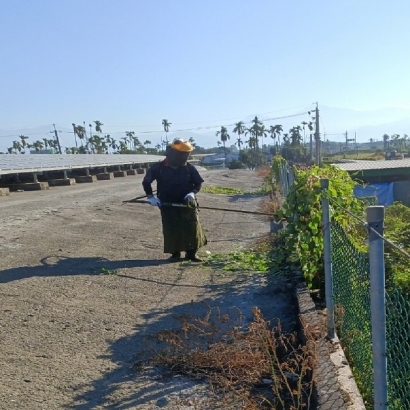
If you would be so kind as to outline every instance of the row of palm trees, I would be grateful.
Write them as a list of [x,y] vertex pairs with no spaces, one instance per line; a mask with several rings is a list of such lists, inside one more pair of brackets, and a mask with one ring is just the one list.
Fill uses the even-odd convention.
[[[166,118],[162,122],[166,136],[164,140],[161,137],[161,144],[157,144],[155,147],[151,147],[152,144],[150,140],[146,140],[142,143],[136,135],[134,131],[125,131],[125,135],[117,140],[109,134],[103,135],[102,128],[104,124],[98,120],[94,121],[94,125],[89,124],[89,133],[87,133],[87,129],[83,121],[83,125],[78,125],[72,122],[75,146],[65,148],[64,152],[67,154],[97,154],[120,153],[128,153],[132,152],[141,153],[160,153],[168,143],[168,134],[171,124]],[[34,149],[37,153],[45,149],[58,149],[58,143],[57,139],[50,139],[44,138],[31,143],[27,141],[29,137],[24,135],[20,135],[18,140],[13,141],[12,146],[7,149],[9,154],[26,153],[26,149]],[[190,142],[194,143],[193,138]]]
[[[410,140],[408,135],[404,133],[402,137],[400,134],[391,134],[393,135],[384,134],[382,138],[383,138],[384,146],[384,151],[386,152],[390,149],[396,149],[400,151],[407,150],[410,148]],[[375,141],[372,137],[369,141],[371,142],[371,143]]]
[[[161,142],[153,147],[151,141],[147,140],[142,143],[133,131],[125,131],[125,135],[117,140],[109,134],[103,135],[103,123],[98,120],[93,121],[94,124],[88,124],[89,132],[84,121],[82,125],[72,123],[75,146],[65,148],[64,152],[68,154],[88,154],[128,153],[132,152],[141,153],[162,153],[169,142],[168,137],[172,123],[163,118],[162,123],[166,138],[161,138]],[[289,130],[289,133],[283,133],[283,126],[278,124],[267,128],[256,115],[247,128],[242,120],[235,123],[232,132],[238,135],[235,143],[238,147],[239,151],[246,146],[252,151],[256,152],[260,151],[260,146],[264,146],[264,138],[271,137],[277,150],[283,144],[293,146],[305,141],[305,129],[312,133],[313,127],[312,122],[302,122],[302,127],[298,125]],[[28,136],[20,135],[20,140],[13,141],[12,147],[8,148],[8,153],[25,153],[27,149],[34,149],[37,153],[49,148],[58,149],[58,140],[44,138],[31,143],[27,142]],[[226,144],[230,137],[227,127],[221,126],[220,130],[216,132],[216,136],[220,138],[217,145],[223,145],[226,158]],[[195,140],[191,137],[188,141],[195,146]]]
[[[302,126],[298,125],[291,128],[288,133],[283,133],[283,126],[278,124],[266,128],[262,121],[256,116],[255,116],[249,127],[246,127],[244,122],[240,121],[234,124],[233,133],[237,134],[235,145],[237,145],[240,153],[242,146],[247,147],[252,151],[260,151],[260,141],[263,148],[264,144],[263,139],[269,136],[273,139],[277,152],[283,143],[283,146],[297,146],[305,143],[306,133],[306,128],[309,134],[313,132],[313,123],[304,121],[302,122]],[[218,145],[223,145],[225,157],[226,160],[226,144],[230,137],[227,127],[221,126],[220,130],[216,132],[216,136],[220,138]],[[243,140],[242,137],[246,137],[249,136],[247,140]],[[281,134],[282,135],[282,143],[281,141]]]
[[[83,154],[96,153],[100,154],[117,153],[138,152],[146,152],[149,148],[151,144],[151,141],[147,140],[142,144],[135,136],[133,131],[127,131],[125,136],[118,141],[113,138],[109,135],[102,136],[94,135],[88,138],[80,134],[80,147],[78,144],[74,147],[66,147],[64,151],[67,154]],[[28,137],[23,135],[19,135],[20,140],[13,141],[13,145],[7,149],[9,154],[26,153],[26,149],[33,149],[38,152],[49,149],[58,149],[58,142],[54,139],[43,138],[32,143],[27,142]],[[162,147],[157,145],[156,149],[160,149]]]

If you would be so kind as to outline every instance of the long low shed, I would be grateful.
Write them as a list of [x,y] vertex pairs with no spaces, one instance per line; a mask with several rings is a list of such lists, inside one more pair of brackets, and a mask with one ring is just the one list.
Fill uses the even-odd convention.
[[351,174],[353,174],[358,177],[372,178],[376,178],[402,176],[406,177],[410,176],[410,159],[406,158],[401,160],[383,160],[379,161],[359,160],[347,160],[343,162],[334,163],[333,165],[347,171]]
[[0,154],[0,175],[31,173],[40,173],[46,171],[63,171],[73,169],[82,169],[102,167],[138,165],[142,165],[157,162],[163,159],[163,156],[142,154],[84,154],[80,155],[58,154],[31,154],[27,155],[17,154]]
[[350,174],[353,179],[369,184],[375,184],[379,183],[389,184],[393,184],[393,195],[394,201],[399,201],[408,206],[410,206],[410,159],[408,158],[398,160],[388,160],[376,161],[356,160],[332,164],[335,166],[345,170]]

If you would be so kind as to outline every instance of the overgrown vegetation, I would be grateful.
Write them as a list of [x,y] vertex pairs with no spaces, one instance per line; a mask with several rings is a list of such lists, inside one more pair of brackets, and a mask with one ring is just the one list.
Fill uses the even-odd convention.
[[[285,231],[279,256],[276,260],[278,264],[299,263],[303,272],[308,286],[320,288],[323,281],[323,244],[320,178],[329,178],[329,188],[327,192],[331,208],[331,216],[343,229],[356,248],[360,250],[366,250],[365,242],[367,235],[363,225],[357,219],[366,220],[365,209],[369,204],[369,198],[360,199],[353,196],[353,188],[358,183],[353,181],[347,172],[330,165],[326,165],[322,168],[314,167],[303,169],[293,166],[295,181],[290,190],[282,210],[277,211],[279,215],[287,219],[287,227]],[[410,253],[410,209],[399,202],[386,208],[385,221],[385,236],[390,239],[404,250]],[[385,247],[386,265],[386,273],[388,280],[406,291],[410,291],[410,268],[408,262],[401,253],[386,243]],[[285,161],[282,157],[278,156],[273,159],[272,173],[275,180],[280,181],[280,170]]]
[[[294,182],[290,187],[283,209],[277,211],[280,217],[286,218],[287,223],[283,245],[280,250],[277,260],[278,264],[287,264],[297,261],[301,268],[308,286],[320,288],[324,280],[323,267],[323,240],[322,229],[321,190],[320,179],[325,178],[329,179],[329,187],[327,194],[333,205],[331,209],[331,215],[335,221],[340,224],[353,239],[356,235],[357,229],[357,220],[343,209],[347,209],[355,216],[364,216],[364,204],[354,196],[353,189],[355,184],[346,171],[332,166],[325,166],[321,168],[314,166],[308,169],[294,168]],[[280,178],[280,168],[283,158],[275,158],[273,165],[273,173],[276,178]]]
[[[385,237],[391,240],[407,253],[410,253],[410,208],[409,208],[398,202],[397,202],[385,209]],[[395,248],[386,243],[385,248],[386,277],[389,283],[393,283],[402,289],[406,292],[410,292],[410,264],[408,259]]]

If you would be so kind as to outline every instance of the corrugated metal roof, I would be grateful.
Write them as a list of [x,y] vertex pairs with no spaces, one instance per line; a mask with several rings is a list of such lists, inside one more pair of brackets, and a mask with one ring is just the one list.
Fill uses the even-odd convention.
[[360,160],[346,160],[346,162],[341,163],[337,163],[331,164],[347,171],[353,171],[387,169],[410,168],[410,158],[400,160],[382,160],[378,161]]
[[117,154],[113,155],[99,154],[67,155],[69,154],[35,154],[29,155],[15,154],[0,154],[0,174],[11,174],[33,172],[74,169],[83,168],[90,168],[120,165],[141,164],[156,162],[162,160],[163,156],[140,154]]

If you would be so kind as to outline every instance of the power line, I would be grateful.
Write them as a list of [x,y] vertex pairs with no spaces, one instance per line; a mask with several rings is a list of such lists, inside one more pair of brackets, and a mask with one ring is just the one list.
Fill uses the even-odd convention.
[[[219,128],[221,125],[212,125],[210,126],[206,126],[189,128],[173,130],[169,130],[169,134],[170,133],[205,130],[210,129]],[[300,116],[308,114],[307,110],[306,112],[297,113],[284,116],[275,117],[264,119],[263,122],[275,121],[277,120],[294,117]],[[163,130],[152,130],[150,131],[141,131],[137,134],[148,134],[159,133]],[[124,134],[126,131],[117,131],[115,132],[107,132],[106,134],[114,135],[119,134]],[[47,133],[45,132],[43,133],[24,134],[27,136],[36,135],[43,135]],[[0,138],[11,137],[18,137],[18,135],[11,135],[7,136],[0,136]],[[72,134],[72,131],[62,131],[62,133],[67,134]],[[235,122],[226,126],[235,126]],[[249,124],[253,121],[247,121],[249,122],[244,122],[244,124]]]
[[[245,118],[251,116],[255,114],[251,114],[247,115],[239,116],[228,118],[211,120],[182,123],[173,123],[174,126],[179,125],[186,125],[206,123],[210,123],[226,121],[232,121],[237,120],[240,118]],[[298,109],[303,108],[307,111],[311,110],[310,109],[311,103],[310,105],[304,104],[306,105],[302,105],[294,107],[281,109],[267,112],[258,114],[259,116],[262,115],[272,114],[272,113]],[[122,125],[120,126],[116,125],[111,127],[124,127],[135,128],[148,127],[157,126],[155,125],[126,125],[128,126]]]

